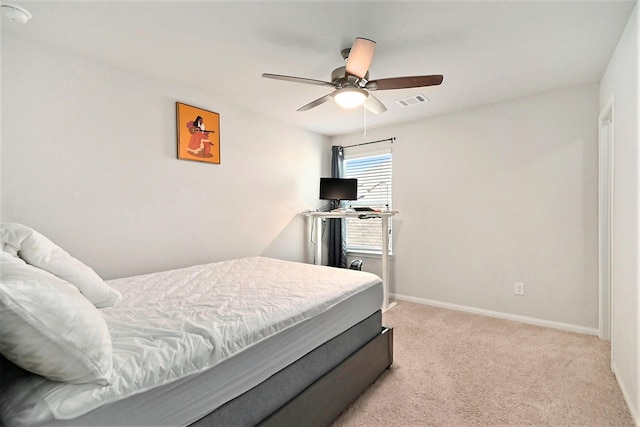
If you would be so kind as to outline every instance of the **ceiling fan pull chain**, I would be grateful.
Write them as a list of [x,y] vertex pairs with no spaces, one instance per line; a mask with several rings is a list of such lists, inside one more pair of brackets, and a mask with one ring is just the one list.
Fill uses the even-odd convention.
[[366,120],[367,116],[366,112],[367,112],[366,104],[367,100],[365,98],[365,103],[363,104],[364,118],[364,135],[362,136],[366,136],[367,134],[366,128],[367,124]]

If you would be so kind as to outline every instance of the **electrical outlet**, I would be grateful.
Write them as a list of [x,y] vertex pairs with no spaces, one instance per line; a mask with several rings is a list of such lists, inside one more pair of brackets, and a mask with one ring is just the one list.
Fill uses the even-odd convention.
[[514,285],[514,294],[517,295],[525,295],[525,287],[524,283],[519,282],[515,282]]

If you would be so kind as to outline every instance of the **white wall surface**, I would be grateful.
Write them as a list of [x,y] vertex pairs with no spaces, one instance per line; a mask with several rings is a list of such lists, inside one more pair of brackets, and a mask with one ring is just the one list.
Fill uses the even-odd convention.
[[[20,39],[5,36],[2,42],[2,148],[1,217],[3,221],[23,223],[36,229],[91,266],[106,279],[243,256],[264,255],[294,260],[306,260],[305,227],[300,211],[318,206],[317,184],[325,156],[326,138],[257,116],[236,107],[217,102],[214,94],[200,93],[193,82],[185,82],[184,87],[171,87],[128,72]],[[221,123],[221,165],[216,165],[176,159],[175,101],[182,102],[220,113]]]
[[[333,145],[346,145],[396,136],[393,146],[393,208],[401,212],[394,219],[394,254],[391,292],[402,296],[545,320],[591,329],[598,328],[597,228],[597,151],[598,85],[589,84],[537,96],[437,117],[428,120],[368,131],[366,139],[362,133],[332,138]],[[525,283],[526,296],[514,296],[514,282]]]
[[637,424],[640,425],[640,275],[639,267],[640,245],[640,168],[639,132],[640,126],[640,110],[639,106],[640,92],[640,59],[638,54],[640,47],[638,27],[640,19],[637,5],[608,65],[600,86],[600,107],[602,111],[613,98],[614,153],[613,226],[612,251],[612,365],[617,378]]

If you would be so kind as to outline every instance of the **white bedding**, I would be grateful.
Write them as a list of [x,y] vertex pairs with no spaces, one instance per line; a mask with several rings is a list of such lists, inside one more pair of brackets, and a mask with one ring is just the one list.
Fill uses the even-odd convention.
[[53,416],[58,419],[71,419],[86,413],[107,402],[113,402],[206,370],[278,333],[306,320],[318,316],[357,293],[380,284],[380,279],[374,275],[357,271],[331,268],[259,257],[252,257],[121,279],[112,280],[107,283],[121,292],[124,298],[119,305],[101,310],[110,330],[113,344],[114,377],[110,385],[72,384],[49,381],[34,375],[27,377],[21,385],[22,392],[9,393],[13,400],[2,404],[3,416],[13,424],[45,422]]

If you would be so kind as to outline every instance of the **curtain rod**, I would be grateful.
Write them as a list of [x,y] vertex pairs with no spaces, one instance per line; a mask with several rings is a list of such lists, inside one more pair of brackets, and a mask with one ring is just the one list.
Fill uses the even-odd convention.
[[384,139],[370,142],[368,142],[357,144],[346,146],[341,147],[344,148],[348,148],[357,146],[361,146],[366,145],[378,143],[389,141],[392,143],[394,142],[396,138],[395,137],[391,137],[391,138]]

